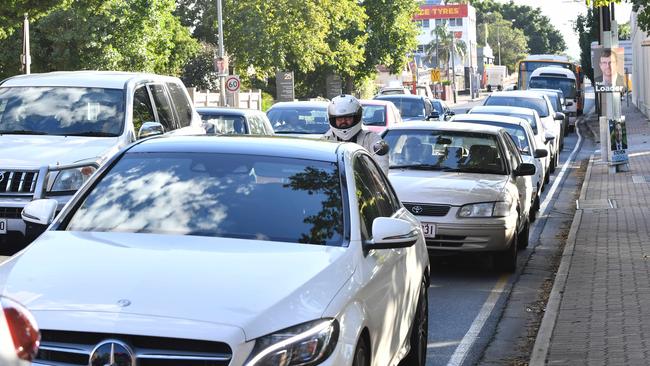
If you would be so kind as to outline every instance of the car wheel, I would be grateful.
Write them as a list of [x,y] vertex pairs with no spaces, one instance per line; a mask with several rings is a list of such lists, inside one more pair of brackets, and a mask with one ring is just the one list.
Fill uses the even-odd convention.
[[[538,212],[540,207],[540,203],[539,194],[537,194],[529,213],[529,217],[531,222],[533,222],[536,220]],[[543,188],[539,190],[537,191],[540,192],[544,189]]]
[[556,164],[556,158],[557,154],[554,154],[554,156],[552,156],[550,167],[550,172],[553,173],[555,172]]
[[426,362],[426,358],[428,341],[428,286],[425,279],[423,279],[418,300],[416,313],[414,317],[414,321],[411,327],[410,342],[410,351],[400,363],[400,366],[425,366]]
[[518,249],[523,249],[528,247],[529,243],[530,221],[527,220],[524,227],[518,235],[518,239],[517,244]]
[[494,256],[494,263],[497,270],[509,273],[513,273],[516,269],[518,239],[517,228],[515,232],[508,248],[504,251],[495,253]]
[[361,338],[358,343],[354,353],[354,357],[353,361],[352,366],[370,366],[369,350],[368,346],[365,340]]

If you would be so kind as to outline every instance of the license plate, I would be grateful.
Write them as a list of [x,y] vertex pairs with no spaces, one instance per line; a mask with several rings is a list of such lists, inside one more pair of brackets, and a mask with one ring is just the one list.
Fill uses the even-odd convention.
[[7,220],[5,219],[0,219],[0,234],[6,234],[7,232]]
[[435,238],[436,234],[436,225],[431,223],[421,223],[421,228],[422,226],[423,233],[426,238]]

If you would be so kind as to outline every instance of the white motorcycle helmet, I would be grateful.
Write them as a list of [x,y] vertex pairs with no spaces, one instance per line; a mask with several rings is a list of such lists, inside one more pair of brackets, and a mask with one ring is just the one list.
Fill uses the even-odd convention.
[[[362,128],[361,120],[362,116],[362,107],[359,101],[354,96],[343,94],[332,99],[332,100],[328,107],[328,114],[329,122],[332,128],[332,132],[341,140],[348,141],[358,133]],[[353,119],[352,125],[346,128],[338,128],[336,125],[336,117],[352,117]]]

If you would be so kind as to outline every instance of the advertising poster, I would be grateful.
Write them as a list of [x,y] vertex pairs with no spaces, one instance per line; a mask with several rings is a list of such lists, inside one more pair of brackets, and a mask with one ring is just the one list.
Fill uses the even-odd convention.
[[624,92],[626,86],[624,68],[624,48],[595,48],[593,51],[594,57],[593,61],[594,77],[594,87],[596,92],[601,93]]
[[628,161],[628,157],[627,153],[628,145],[626,129],[625,125],[625,121],[609,120],[610,148],[610,162],[615,163],[625,163]]

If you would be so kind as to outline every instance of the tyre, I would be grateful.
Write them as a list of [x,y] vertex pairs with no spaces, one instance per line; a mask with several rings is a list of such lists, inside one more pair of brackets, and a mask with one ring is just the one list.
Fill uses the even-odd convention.
[[360,338],[359,343],[358,343],[354,353],[354,357],[353,361],[352,366],[370,366],[369,348],[366,342],[363,338]]
[[515,232],[508,248],[504,251],[495,253],[494,256],[494,264],[496,270],[509,273],[513,273],[516,269],[517,254],[518,238],[518,234],[515,228]]
[[551,157],[550,169],[550,173],[554,173],[555,172],[556,164],[556,158],[557,154],[553,154],[555,155]]
[[401,366],[425,366],[426,362],[427,347],[428,341],[428,286],[425,279],[422,280],[416,313],[414,317],[414,321],[411,327],[410,342],[410,348],[409,352],[399,364]]
[[530,222],[534,222],[536,220],[538,212],[539,212],[540,204],[540,200],[539,195],[543,191],[540,189],[538,189],[538,194],[537,194],[529,213],[529,216]]
[[517,245],[518,249],[523,249],[527,248],[529,244],[530,223],[531,222],[527,220],[524,227],[518,235]]

